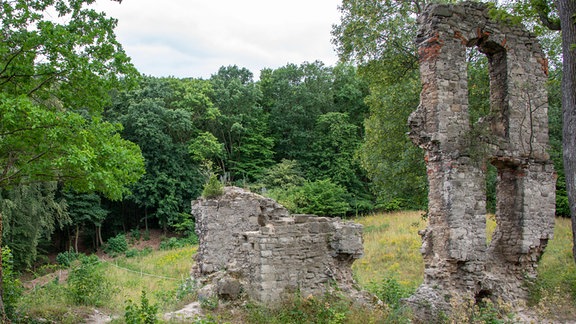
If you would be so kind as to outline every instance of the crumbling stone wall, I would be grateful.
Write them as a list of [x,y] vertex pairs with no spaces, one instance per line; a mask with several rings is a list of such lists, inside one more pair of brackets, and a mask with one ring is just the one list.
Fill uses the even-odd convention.
[[199,248],[192,274],[206,286],[202,293],[226,299],[235,299],[243,295],[260,302],[273,303],[280,301],[288,296],[293,297],[297,292],[305,296],[322,294],[332,285],[338,286],[342,291],[354,293],[355,291],[351,268],[352,263],[363,254],[362,226],[351,222],[343,222],[337,218],[318,217],[311,215],[290,215],[284,207],[272,200],[237,187],[226,187],[222,196],[215,199],[200,199],[192,203],[192,212],[196,220],[196,232],[199,238]]
[[[500,299],[506,302],[514,302],[527,298],[525,280],[535,276],[537,263],[548,241],[552,237],[555,208],[555,173],[547,151],[548,143],[547,97],[545,84],[547,77],[547,62],[535,37],[518,26],[490,20],[485,4],[468,2],[454,5],[436,4],[429,5],[418,21],[420,28],[416,41],[418,48],[422,86],[420,106],[409,118],[410,136],[414,143],[425,149],[429,187],[429,225],[422,234],[423,242],[421,250],[425,263],[424,283],[409,300],[421,320],[429,320],[442,312],[449,313],[451,301],[478,300],[485,298]],[[489,63],[491,113],[473,126],[469,117],[466,50],[472,47],[487,55]],[[498,169],[497,190],[496,230],[488,246],[486,240],[486,167],[489,162]]]

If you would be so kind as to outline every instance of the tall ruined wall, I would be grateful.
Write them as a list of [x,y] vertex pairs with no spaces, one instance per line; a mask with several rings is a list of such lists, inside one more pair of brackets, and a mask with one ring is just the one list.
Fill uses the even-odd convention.
[[[493,298],[513,302],[527,297],[525,278],[535,276],[537,263],[548,241],[552,237],[555,206],[555,174],[547,151],[548,141],[547,97],[545,83],[547,79],[547,62],[535,37],[517,26],[491,20],[484,4],[468,2],[454,5],[433,4],[428,6],[418,20],[420,28],[416,41],[418,48],[422,86],[420,106],[409,118],[410,136],[414,143],[425,149],[429,189],[429,225],[422,234],[423,242],[421,250],[425,263],[425,282],[409,300],[422,320],[428,320],[441,312],[450,312],[450,300]],[[487,56],[489,63],[491,113],[472,126],[469,114],[466,53],[467,48],[474,48]],[[486,167],[489,162],[498,169],[496,218],[497,227],[490,244],[486,244]]]
[[277,302],[298,292],[304,296],[322,294],[330,285],[335,284],[344,291],[354,291],[351,266],[355,259],[363,256],[362,226],[351,222],[343,222],[336,218],[329,218],[306,215],[290,215],[286,209],[272,200],[236,187],[226,187],[224,195],[215,199],[200,199],[192,203],[192,212],[196,219],[196,231],[199,237],[199,248],[194,269],[194,276],[206,284],[211,292],[225,298],[236,298],[241,294],[245,294],[251,299],[266,303]]

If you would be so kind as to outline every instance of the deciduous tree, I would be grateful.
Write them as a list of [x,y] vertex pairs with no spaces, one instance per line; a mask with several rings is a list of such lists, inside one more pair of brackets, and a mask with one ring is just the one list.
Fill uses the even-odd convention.
[[[95,0],[80,1],[70,0],[55,1],[47,0],[13,0],[0,3],[0,149],[0,187],[5,189],[26,183],[45,181],[61,181],[82,191],[100,191],[111,198],[118,199],[127,192],[127,185],[140,177],[143,171],[143,162],[137,146],[121,138],[118,133],[122,126],[103,122],[99,115],[108,98],[108,91],[115,86],[120,78],[128,79],[138,74],[113,34],[116,21],[87,7]],[[2,320],[7,321],[5,314],[2,310]],[[4,309],[0,298],[0,310]]]

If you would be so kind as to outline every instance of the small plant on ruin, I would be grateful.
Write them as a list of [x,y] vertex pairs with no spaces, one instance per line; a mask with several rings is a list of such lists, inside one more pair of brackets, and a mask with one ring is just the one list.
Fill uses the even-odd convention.
[[214,198],[219,196],[223,194],[223,185],[218,179],[216,175],[217,174],[212,173],[209,178],[207,182],[204,186],[202,193],[203,198]]
[[212,310],[212,311],[217,309],[219,305],[219,300],[217,296],[211,296],[213,297],[201,298],[199,300],[201,308],[205,310]]
[[511,306],[501,300],[494,302],[486,298],[477,302],[469,299],[463,301],[457,298],[453,298],[449,301],[452,307],[452,312],[450,317],[450,321],[456,323],[503,323],[515,323],[514,315],[511,311]]

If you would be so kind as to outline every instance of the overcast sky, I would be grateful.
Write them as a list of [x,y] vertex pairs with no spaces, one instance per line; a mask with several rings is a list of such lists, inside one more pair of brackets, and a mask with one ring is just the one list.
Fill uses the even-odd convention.
[[333,65],[338,61],[331,41],[331,26],[339,22],[339,14],[337,8],[342,0],[139,0],[123,0],[122,4],[110,1],[96,1],[96,8],[119,20],[116,30],[117,37],[139,71],[147,75],[158,76],[197,77],[207,78],[218,71],[221,66],[236,65],[248,68],[258,79],[261,69],[282,67],[288,63],[298,64],[319,60],[328,65]]

